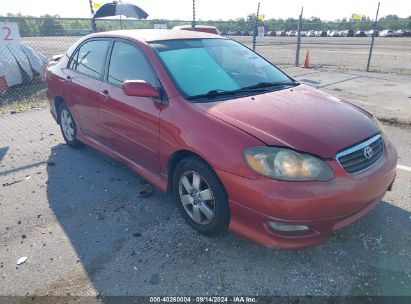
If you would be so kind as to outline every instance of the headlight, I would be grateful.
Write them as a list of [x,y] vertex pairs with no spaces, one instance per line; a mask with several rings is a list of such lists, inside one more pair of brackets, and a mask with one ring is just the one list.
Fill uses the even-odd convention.
[[273,147],[254,147],[244,151],[244,157],[247,164],[250,168],[257,173],[270,178],[287,181],[326,181],[331,180],[334,176],[333,172],[329,166],[323,161],[309,154],[298,153],[290,149]]

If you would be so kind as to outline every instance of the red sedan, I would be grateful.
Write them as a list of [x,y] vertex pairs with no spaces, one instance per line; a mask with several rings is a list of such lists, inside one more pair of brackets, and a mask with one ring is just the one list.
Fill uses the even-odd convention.
[[296,82],[263,58],[237,42],[216,35],[191,31],[155,30],[133,30],[93,34],[85,37],[72,46],[59,60],[49,65],[46,75],[51,113],[59,125],[66,143],[74,148],[86,144],[125,164],[161,190],[173,193],[182,215],[191,227],[204,234],[220,234],[229,231],[264,245],[287,249],[311,246],[323,243],[333,231],[357,220],[372,210],[391,187],[395,177],[397,153],[372,114],[352,104]]

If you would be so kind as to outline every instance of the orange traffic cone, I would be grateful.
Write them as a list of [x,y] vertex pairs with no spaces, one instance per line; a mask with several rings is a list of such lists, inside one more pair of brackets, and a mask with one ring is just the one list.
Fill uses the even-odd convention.
[[303,68],[309,68],[309,49],[307,49],[304,63]]

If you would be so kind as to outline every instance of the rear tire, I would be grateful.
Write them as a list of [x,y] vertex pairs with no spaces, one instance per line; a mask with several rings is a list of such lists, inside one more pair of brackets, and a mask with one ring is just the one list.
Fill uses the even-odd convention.
[[174,172],[173,179],[173,194],[178,206],[180,212],[187,223],[194,229],[202,234],[210,236],[227,234],[230,215],[228,205],[228,200],[226,192],[220,180],[210,166],[199,158],[190,156],[181,160],[178,164]]
[[67,107],[64,103],[61,103],[58,110],[59,119],[61,132],[65,141],[70,147],[77,148],[84,146],[85,145],[81,142],[76,139],[77,134],[77,127],[73,117],[71,113]]

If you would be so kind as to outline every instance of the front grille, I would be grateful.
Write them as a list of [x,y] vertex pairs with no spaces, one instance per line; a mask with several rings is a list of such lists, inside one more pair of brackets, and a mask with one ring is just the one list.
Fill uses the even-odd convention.
[[[345,170],[349,174],[355,174],[364,171],[370,167],[375,164],[382,158],[384,150],[384,145],[382,137],[379,134],[354,146],[349,148],[342,151],[337,154],[337,160]],[[370,158],[370,153],[365,153],[365,149],[371,150],[367,148],[372,148],[372,154]]]

